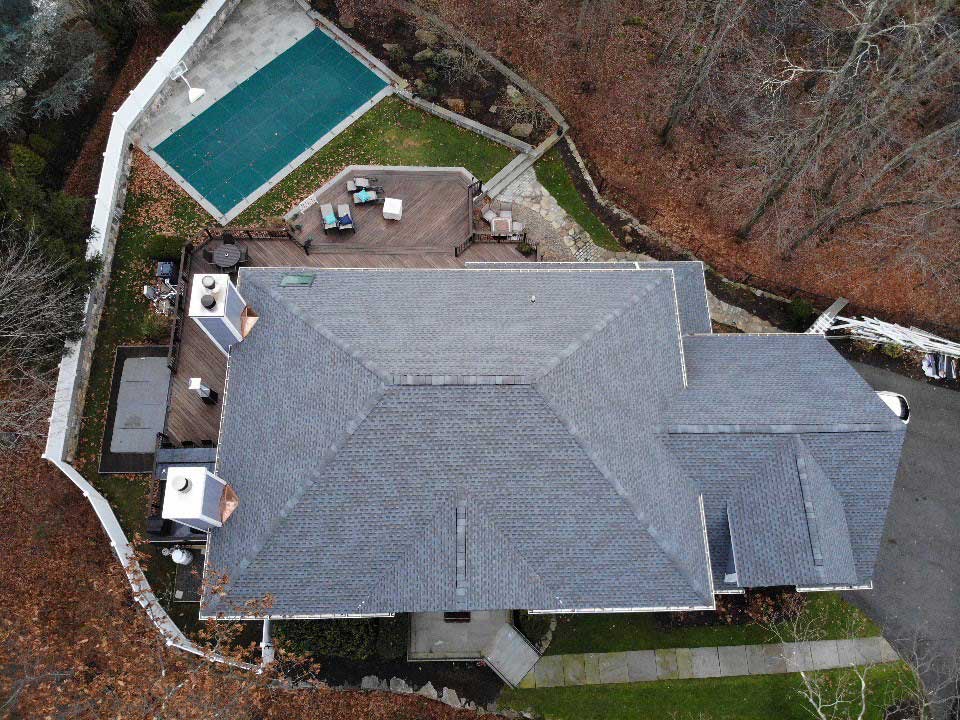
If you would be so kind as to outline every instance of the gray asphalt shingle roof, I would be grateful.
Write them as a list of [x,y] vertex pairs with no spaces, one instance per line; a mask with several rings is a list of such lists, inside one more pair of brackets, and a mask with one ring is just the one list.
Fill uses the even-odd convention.
[[[682,311],[698,287],[687,262],[676,267],[613,272],[596,264],[567,271],[481,268],[456,271],[296,270],[317,275],[312,286],[279,286],[288,269],[243,269],[240,291],[261,317],[250,336],[231,350],[217,472],[238,491],[240,506],[225,526],[211,532],[207,568],[228,575],[228,598],[205,597],[204,614],[243,615],[238,604],[271,595],[274,614],[307,616],[412,611],[708,606],[730,557],[730,526],[744,560],[743,578],[775,584],[809,582],[812,558],[803,501],[805,491],[815,508],[824,559],[821,585],[870,578],[903,430],[850,367],[821,339],[680,337],[681,326],[709,331],[709,315]],[[877,452],[871,459],[850,456],[865,444]],[[465,533],[457,544],[457,509],[465,516]],[[796,458],[807,471],[801,490]]]

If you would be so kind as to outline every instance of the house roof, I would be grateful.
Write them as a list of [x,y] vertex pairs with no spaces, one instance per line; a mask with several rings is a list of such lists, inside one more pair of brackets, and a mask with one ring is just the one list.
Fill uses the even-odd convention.
[[[813,499],[828,561],[822,584],[841,584],[871,571],[879,536],[862,515],[853,485],[836,466],[847,447],[833,436],[903,434],[863,381],[847,389],[855,374],[821,337],[778,345],[773,338],[760,351],[796,393],[771,401],[773,370],[761,363],[759,387],[734,361],[754,346],[733,346],[711,337],[682,337],[683,308],[697,284],[665,265],[618,273],[600,266],[560,270],[538,265],[537,271],[499,267],[449,271],[297,270],[316,274],[312,286],[281,286],[286,269],[243,269],[240,290],[261,318],[248,338],[231,349],[217,472],[238,491],[240,506],[226,525],[211,532],[207,568],[228,575],[228,595],[205,597],[204,614],[244,615],[239,604],[271,595],[274,615],[306,616],[501,608],[564,609],[711,606],[715,578],[731,552],[731,531],[745,578],[777,584],[812,579],[798,530],[808,527],[803,503],[784,503],[793,535],[776,536],[769,528],[778,488]],[[825,371],[842,394],[844,408],[822,417],[817,393]],[[866,514],[883,501],[886,474],[870,497]],[[795,479],[798,460],[807,469],[802,494]],[[761,411],[756,417],[739,394],[751,394]],[[895,470],[899,450],[884,457]],[[793,372],[810,362],[817,373]],[[689,327],[705,324],[689,314]]]

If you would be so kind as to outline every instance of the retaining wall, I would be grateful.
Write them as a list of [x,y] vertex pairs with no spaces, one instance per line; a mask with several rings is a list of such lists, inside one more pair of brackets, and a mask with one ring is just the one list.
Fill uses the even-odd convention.
[[107,500],[70,464],[75,448],[99,321],[109,280],[117,234],[122,216],[131,159],[130,150],[136,125],[145,116],[155,112],[176,87],[168,75],[181,60],[192,62],[230,15],[240,0],[207,0],[184,27],[114,115],[97,192],[87,251],[88,257],[102,257],[102,269],[85,301],[84,336],[79,342],[68,344],[60,365],[44,456],[65,474],[81,491],[96,513],[127,576],[133,594],[168,645],[219,662],[254,671],[259,666],[238,662],[208,651],[191,642],[173,622],[155,597],[135,557],[134,552]]

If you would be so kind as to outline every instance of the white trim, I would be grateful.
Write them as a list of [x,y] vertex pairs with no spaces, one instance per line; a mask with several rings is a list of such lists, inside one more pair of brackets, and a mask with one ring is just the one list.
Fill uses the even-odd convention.
[[574,608],[527,610],[528,614],[592,614],[666,612],[708,611],[716,610],[715,602],[710,605],[696,606],[662,606],[607,608]]
[[840,591],[873,590],[873,585],[872,580],[863,585],[844,585],[826,586],[806,587],[796,586],[796,592],[819,592]]
[[248,621],[269,619],[274,620],[329,620],[374,618],[395,617],[396,613],[338,613],[316,614],[284,614],[268,613],[248,615],[219,613],[211,616],[200,611],[199,618],[203,620],[210,619],[229,621],[241,620]]

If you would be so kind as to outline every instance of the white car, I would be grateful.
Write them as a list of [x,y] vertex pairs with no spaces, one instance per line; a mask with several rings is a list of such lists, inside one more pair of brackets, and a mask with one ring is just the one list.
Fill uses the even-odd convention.
[[909,422],[910,414],[910,409],[907,399],[902,395],[889,391],[877,391],[876,394],[898,417],[905,425]]

